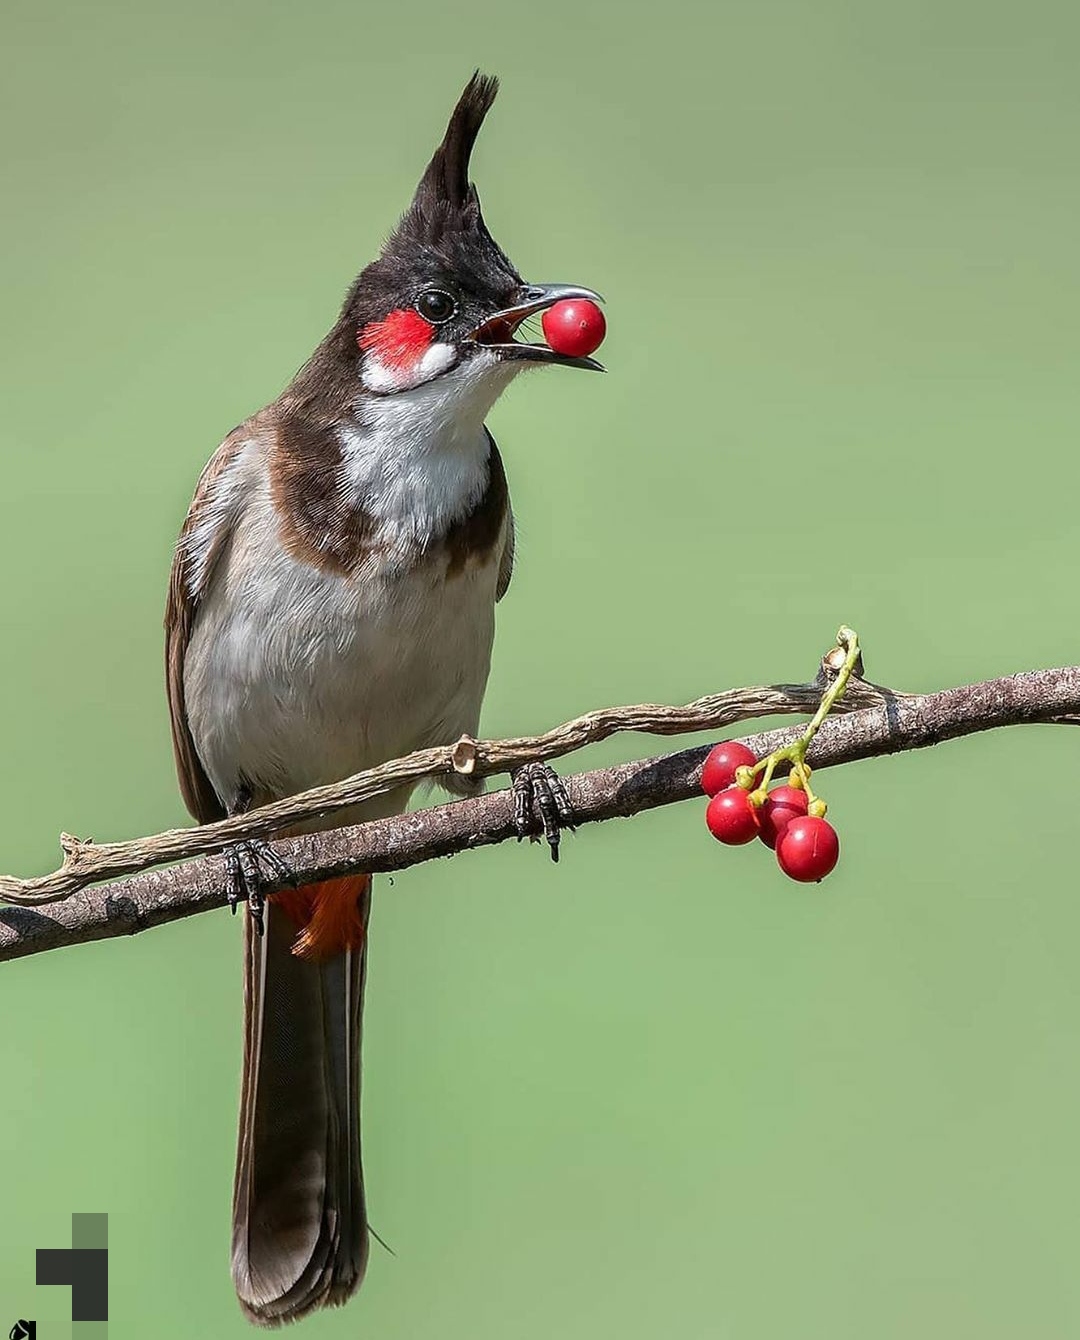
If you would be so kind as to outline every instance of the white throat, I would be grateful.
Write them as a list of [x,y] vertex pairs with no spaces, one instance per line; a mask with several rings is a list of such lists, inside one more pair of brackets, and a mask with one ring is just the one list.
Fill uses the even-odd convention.
[[523,364],[503,361],[492,354],[479,353],[445,375],[417,387],[391,395],[366,397],[357,420],[339,430],[344,462],[344,485],[353,504],[360,507],[380,525],[383,539],[395,547],[425,546],[478,503],[488,484],[489,441],[483,424],[488,412]]

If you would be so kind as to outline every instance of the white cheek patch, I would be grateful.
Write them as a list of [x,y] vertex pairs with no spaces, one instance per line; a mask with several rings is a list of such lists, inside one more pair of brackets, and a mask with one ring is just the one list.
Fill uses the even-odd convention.
[[379,393],[395,392],[413,388],[433,379],[453,366],[457,358],[456,350],[451,344],[436,342],[429,345],[420,357],[410,364],[383,362],[374,351],[368,352],[363,359],[361,379],[366,390]]

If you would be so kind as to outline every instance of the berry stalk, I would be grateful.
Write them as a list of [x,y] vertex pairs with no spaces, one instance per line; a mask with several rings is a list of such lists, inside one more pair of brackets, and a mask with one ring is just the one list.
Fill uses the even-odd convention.
[[[810,782],[811,770],[805,762],[807,751],[815,736],[832,709],[843,696],[859,658],[860,652],[857,632],[846,626],[841,626],[836,637],[836,647],[846,653],[835,680],[824,693],[817,709],[801,736],[793,743],[773,752],[751,768],[740,769],[739,783],[754,788],[750,798],[753,806],[763,805],[776,767],[786,762],[790,765],[789,785],[805,791],[808,803],[808,815],[823,818],[827,810],[826,802],[813,794]],[[754,786],[758,772],[762,773],[760,783]]]

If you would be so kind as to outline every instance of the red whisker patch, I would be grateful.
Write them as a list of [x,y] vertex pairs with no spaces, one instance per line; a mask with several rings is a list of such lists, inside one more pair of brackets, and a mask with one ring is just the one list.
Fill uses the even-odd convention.
[[404,370],[413,366],[429,348],[435,328],[413,309],[391,311],[384,320],[367,324],[357,333],[357,344],[363,351],[372,353],[381,363],[394,370]]

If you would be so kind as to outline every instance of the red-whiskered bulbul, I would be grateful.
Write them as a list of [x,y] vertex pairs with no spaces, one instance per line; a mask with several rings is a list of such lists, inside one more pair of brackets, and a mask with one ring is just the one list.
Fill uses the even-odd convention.
[[[565,297],[597,298],[587,288],[526,284],[486,229],[468,170],[474,140],[496,94],[497,81],[477,74],[468,84],[408,209],[380,254],[354,281],[334,327],[278,399],[231,432],[204,470],[177,545],[166,615],[168,692],[180,789],[195,819],[205,822],[330,782],[415,750],[476,733],[493,642],[495,605],[510,584],[514,526],[502,461],[484,420],[497,398],[522,368],[552,363],[599,369],[599,364],[514,339],[522,320]],[[244,1067],[233,1210],[232,1272],[241,1307],[255,1324],[275,1325],[349,1298],[363,1278],[369,1245],[359,1144],[359,1056],[370,876],[339,879],[260,898],[260,861],[280,876],[280,861],[264,843],[243,843],[232,852],[232,906],[246,895]],[[550,841],[567,815],[564,799],[545,775],[532,773],[519,791],[519,824],[526,825],[534,787]],[[410,799],[408,787],[306,827],[307,831],[400,813]],[[452,791],[476,790],[465,779],[448,779]]]

